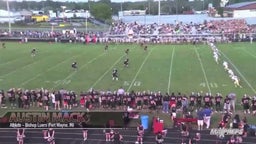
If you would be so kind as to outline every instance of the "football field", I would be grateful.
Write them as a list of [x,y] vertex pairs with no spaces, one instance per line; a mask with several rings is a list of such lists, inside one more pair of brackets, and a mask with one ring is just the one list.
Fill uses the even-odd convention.
[[[244,43],[218,44],[217,46],[220,51],[220,61],[218,65],[214,60],[211,48],[207,45],[148,45],[148,50],[144,51],[138,44],[110,44],[108,51],[104,52],[104,44],[92,44],[86,45],[82,44],[42,43],[32,43],[22,44],[21,43],[6,43],[6,48],[0,48],[0,89],[8,90],[10,88],[16,88],[33,89],[42,87],[51,90],[58,90],[62,88],[78,92],[82,91],[86,91],[92,88],[99,90],[109,90],[113,91],[122,86],[127,91],[135,90],[136,91],[155,91],[180,93],[188,95],[192,92],[212,93],[213,96],[218,92],[224,95],[234,91],[239,97],[245,94],[252,96],[256,93],[256,62],[256,44]],[[228,62],[229,66],[240,79],[243,88],[236,88],[233,83],[228,74],[224,69],[222,65],[223,60]],[[119,81],[112,81],[112,71],[115,67],[118,71]],[[79,69],[75,70],[71,68],[71,64],[76,61]],[[129,57],[129,66],[124,68],[123,61]],[[36,48],[37,52],[35,57],[31,57],[31,49]],[[128,56],[124,52],[128,47],[130,50]]]

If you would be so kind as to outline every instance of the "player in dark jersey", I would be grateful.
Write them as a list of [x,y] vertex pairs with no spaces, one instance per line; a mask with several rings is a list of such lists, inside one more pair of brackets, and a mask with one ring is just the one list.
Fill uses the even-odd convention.
[[256,115],[256,97],[255,95],[251,102],[252,107],[252,111],[253,115]]
[[114,80],[118,80],[118,70],[115,68],[112,72],[112,79]]
[[193,91],[189,97],[189,102],[190,100],[189,107],[190,105],[190,110],[193,111],[194,109],[196,98],[195,94],[194,93]]
[[35,48],[33,48],[31,52],[31,57],[32,57],[36,56],[36,52],[37,52]]
[[147,51],[148,48],[147,44],[144,48],[144,51]]
[[124,65],[126,67],[128,67],[129,61],[128,57],[126,60],[125,58]]
[[140,47],[143,47],[144,45],[144,43],[142,41],[140,44]]
[[107,51],[108,51],[108,44],[106,44],[104,50]]
[[202,97],[200,93],[198,93],[196,99],[196,104],[198,110],[201,106],[202,108]]
[[245,95],[244,96],[242,99],[242,103],[245,115],[247,113],[251,114],[250,113],[250,100],[251,100],[249,96]]
[[127,56],[129,53],[129,49],[126,49],[125,52]]
[[221,103],[222,97],[220,93],[217,93],[215,97],[215,106],[216,112],[222,111],[221,110]]
[[72,68],[76,70],[77,68],[77,62],[73,62],[71,66]]
[[6,48],[6,46],[4,42],[2,44],[2,48]]

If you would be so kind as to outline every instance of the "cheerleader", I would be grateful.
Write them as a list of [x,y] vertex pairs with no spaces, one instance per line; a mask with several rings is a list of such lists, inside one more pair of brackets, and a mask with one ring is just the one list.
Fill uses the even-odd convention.
[[23,129],[17,129],[17,140],[18,144],[24,144],[24,140],[25,136],[24,134],[25,130]]
[[82,123],[83,131],[82,130],[83,134],[83,140],[86,141],[87,139],[88,133],[88,129],[85,128],[87,127],[85,122]]
[[54,135],[55,137],[55,132],[51,127],[47,132],[47,140],[49,143],[50,144],[55,144]]

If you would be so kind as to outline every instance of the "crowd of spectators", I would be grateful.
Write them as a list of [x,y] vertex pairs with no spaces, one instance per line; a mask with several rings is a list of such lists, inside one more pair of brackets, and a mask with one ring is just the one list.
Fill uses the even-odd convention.
[[8,31],[0,30],[1,37],[6,38],[13,38],[20,39],[24,42],[29,41],[33,39],[49,40],[57,42],[66,41],[74,43],[77,42],[88,43],[92,42],[97,43],[95,42],[103,43],[107,42],[122,43],[139,42],[162,43],[191,43],[196,40],[201,42],[213,37],[218,41],[222,42],[235,41],[246,40],[250,40],[250,38],[256,39],[254,35],[252,35],[256,33],[256,25],[248,25],[244,19],[234,19],[230,20],[222,20],[206,21],[200,24],[192,22],[188,24],[178,21],[174,24],[156,24],[158,23],[150,24],[140,24],[136,22],[132,23],[116,22],[113,23],[109,31],[110,32],[88,32],[88,33],[74,29],[64,30],[48,30],[44,31],[36,30],[21,30],[23,31],[13,30],[9,35]]
[[[139,110],[148,109],[154,110],[161,109],[163,113],[173,112],[173,109],[178,110],[182,110],[184,114],[191,112],[196,111],[206,106],[217,112],[231,112],[232,108],[235,109],[236,96],[233,92],[224,97],[219,93],[214,96],[210,93],[202,94],[204,93],[192,93],[188,96],[185,94],[178,93],[176,94],[172,93],[170,94],[166,93],[146,91],[140,92],[130,91],[132,92],[125,92],[123,88],[120,88],[116,91],[101,91],[91,90],[87,92],[81,92],[78,94],[75,92],[62,89],[58,91],[51,91],[44,89],[27,90],[11,88],[7,92],[1,91],[0,94],[0,104],[3,108],[8,100],[10,106],[14,108],[14,107],[27,109],[32,106],[39,107],[44,107],[47,111],[50,107],[57,110],[64,109],[70,109],[75,108],[79,106],[88,110],[93,109],[101,108],[113,110],[117,109],[124,110],[128,108],[131,108]],[[245,95],[241,100],[245,113],[250,113],[251,110],[255,115],[256,107],[256,96],[252,97]]]
[[[11,107],[12,108],[21,108],[28,109],[31,107],[41,107],[46,110],[53,109],[57,110],[68,109],[75,109],[79,107],[88,111],[97,109],[106,110],[125,110],[129,109],[140,110],[162,111],[162,113],[171,114],[173,121],[176,117],[178,112],[182,112],[182,118],[196,118],[198,126],[198,133],[192,140],[190,135],[190,141],[200,141],[200,131],[204,129],[209,129],[211,126],[211,117],[214,112],[220,112],[222,116],[219,123],[219,128],[227,128],[229,127],[237,129],[243,129],[242,137],[246,137],[248,132],[249,126],[247,123],[246,117],[241,120],[239,115],[232,116],[235,111],[236,94],[232,93],[229,94],[224,97],[219,93],[214,96],[210,93],[202,94],[204,93],[191,93],[188,97],[186,94],[176,93],[178,94],[172,93],[170,94],[166,93],[145,91],[141,92],[134,92],[136,91],[127,92],[121,87],[115,91],[99,91],[91,89],[87,92],[81,92],[78,94],[75,92],[62,89],[58,91],[51,91],[44,89],[29,90],[17,89],[12,88],[6,92],[2,91],[0,93],[0,102],[1,108]],[[256,107],[256,97],[245,96],[240,100],[245,112],[250,114],[251,110],[255,115]],[[185,140],[190,130],[189,125],[181,123],[174,126],[180,125],[182,134]],[[234,139],[241,141],[242,136],[233,136]],[[8,100],[8,104],[6,104]]]
[[110,33],[112,35],[126,35],[130,33],[132,33],[136,35],[142,34],[170,34],[174,35],[183,34],[193,35],[200,34],[228,34],[249,33],[255,33],[256,29],[254,25],[248,25],[244,19],[233,19],[231,20],[218,20],[206,21],[203,23],[199,23],[201,24],[190,22],[192,23],[187,24],[182,22],[178,22],[178,21],[174,24],[156,24],[158,23],[150,24],[139,24],[135,22],[133,23],[127,23],[119,22],[113,23]]

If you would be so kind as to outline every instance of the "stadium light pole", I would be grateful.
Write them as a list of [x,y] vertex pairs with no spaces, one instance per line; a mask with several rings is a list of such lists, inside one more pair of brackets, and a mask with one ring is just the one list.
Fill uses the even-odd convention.
[[158,24],[160,24],[160,20],[161,10],[161,4],[160,0],[158,0]]
[[86,33],[87,35],[88,27],[88,23],[87,25],[88,21],[88,13],[90,12],[86,11],[86,25],[85,23],[86,27]]
[[146,25],[146,17],[148,8],[147,6],[145,10],[144,21],[144,25]]
[[10,13],[9,0],[6,0],[6,4],[8,13],[8,24],[9,34],[11,34],[11,24]]

